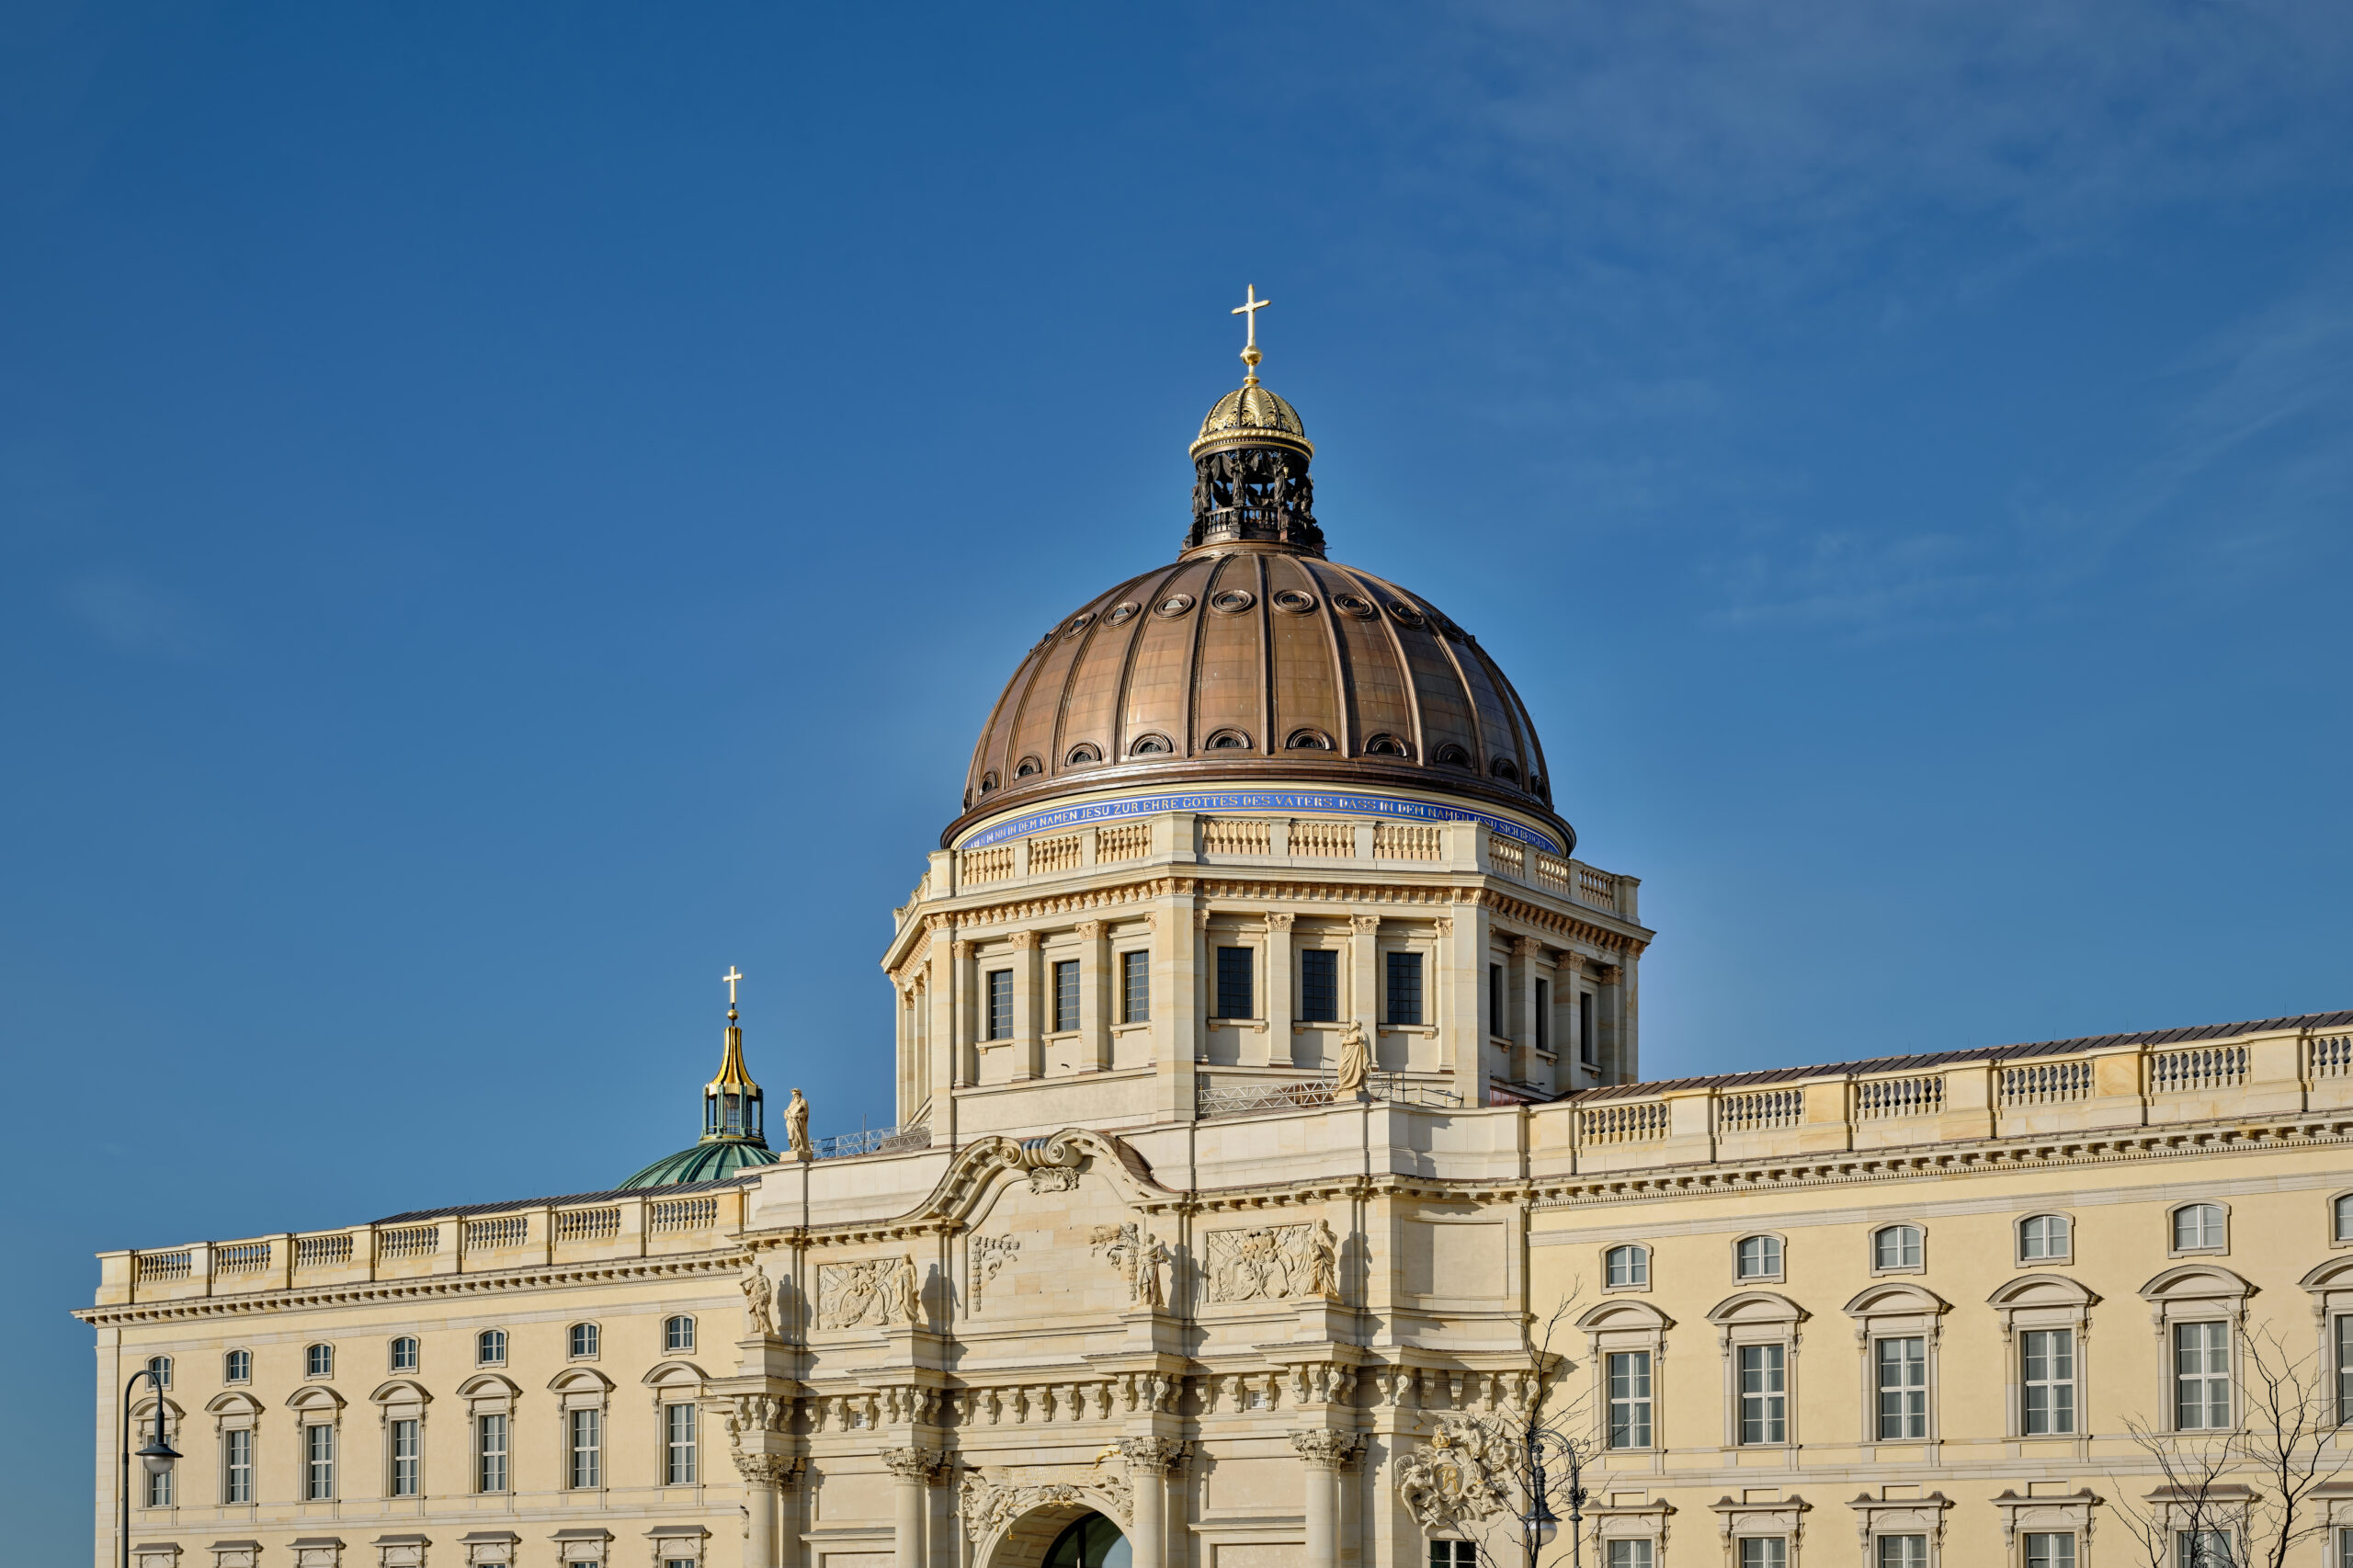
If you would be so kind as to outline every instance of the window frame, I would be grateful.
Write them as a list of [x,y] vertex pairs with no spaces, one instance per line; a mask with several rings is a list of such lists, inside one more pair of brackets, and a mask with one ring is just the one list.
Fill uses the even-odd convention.
[[304,1503],[337,1501],[336,1450],[336,1422],[330,1420],[304,1420],[301,1426],[301,1501]]
[[1084,1028],[1084,972],[1081,957],[1060,958],[1049,958],[1050,1034],[1065,1034],[1078,1032]]
[[[1874,1406],[1872,1441],[1876,1443],[1925,1443],[1932,1437],[1933,1402],[1930,1374],[1930,1335],[1901,1332],[1871,1335],[1870,1346]],[[1892,1364],[1895,1369],[1908,1373],[1916,1368],[1917,1381],[1900,1381],[1892,1386],[1888,1379],[1891,1366],[1890,1349],[1898,1346],[1917,1346],[1917,1360],[1900,1354]],[[1903,1404],[1891,1413],[1889,1401],[1892,1392]],[[1907,1430],[1889,1431],[1891,1417]],[[1907,1429],[1916,1421],[1917,1431]]]
[[601,1358],[601,1324],[592,1319],[572,1323],[566,1329],[566,1362],[571,1363],[594,1362]]
[[[1426,1021],[1429,1014],[1427,980],[1430,967],[1422,949],[1415,946],[1401,946],[1383,949],[1381,955],[1381,1028],[1419,1028],[1429,1027]],[[1410,989],[1411,1017],[1399,1017],[1400,989]]]
[[[1256,943],[1228,938],[1213,943],[1210,977],[1211,1025],[1248,1023],[1258,1020],[1260,960]],[[1238,985],[1243,994],[1243,1011],[1233,1011],[1231,990]],[[1229,964],[1229,957],[1239,956],[1239,964]]]
[[[1751,1232],[1735,1238],[1732,1244],[1733,1278],[1735,1285],[1743,1287],[1787,1282],[1787,1238],[1777,1232]],[[1754,1273],[1744,1272],[1743,1248],[1752,1242],[1770,1243],[1772,1266],[1769,1270]]]
[[[2073,1241],[2076,1226],[2072,1213],[2055,1210],[2039,1210],[2020,1217],[2013,1224],[2013,1255],[2015,1266],[2021,1268],[2036,1267],[2052,1265],[2073,1265],[2075,1258]],[[2063,1252],[2038,1256],[2029,1255],[2027,1249],[2027,1226],[2038,1221],[2057,1221],[2063,1228]]]
[[[1656,1449],[1656,1363],[1654,1351],[1647,1346],[1604,1350],[1601,1376],[1605,1391],[1604,1412],[1604,1449],[1610,1453],[1648,1452]],[[1625,1370],[1641,1378],[1639,1393],[1630,1386],[1623,1399],[1617,1392],[1620,1360],[1627,1363]],[[1629,1441],[1618,1441],[1620,1426],[1619,1412],[1622,1404],[1628,1413],[1624,1426]]]
[[419,1371],[421,1363],[421,1341],[415,1335],[395,1335],[387,1343],[387,1364],[389,1371],[396,1373]]
[[[391,1498],[421,1497],[423,1474],[422,1455],[423,1419],[417,1414],[389,1416],[385,1422],[386,1497]],[[404,1427],[409,1452],[401,1452]]]
[[[1627,1242],[1608,1246],[1603,1249],[1601,1273],[1604,1292],[1647,1292],[1651,1290],[1653,1249],[1640,1242]],[[1629,1255],[1633,1265],[1632,1277],[1621,1283],[1616,1278],[1617,1262],[1621,1254]]]
[[[1881,1277],[1926,1274],[1927,1227],[1918,1221],[1900,1220],[1877,1226],[1868,1234],[1870,1274],[1875,1278]],[[1881,1239],[1900,1233],[1910,1233],[1915,1258],[1909,1263],[1901,1261],[1902,1248],[1898,1249],[1899,1261],[1892,1264],[1881,1261]]]
[[225,1386],[249,1384],[252,1381],[252,1352],[246,1347],[230,1347],[222,1353],[222,1381]]
[[[1297,1021],[1305,1023],[1336,1024],[1342,1022],[1345,1006],[1345,966],[1340,948],[1308,943],[1295,949],[1295,965],[1298,976]],[[1328,971],[1329,992],[1325,1011],[1318,1013],[1311,989],[1311,971]]]
[[[1145,947],[1119,949],[1119,970],[1120,988],[1120,1020],[1122,1025],[1142,1025],[1151,1021],[1151,949]],[[1139,977],[1142,983],[1140,989],[1134,983]]]
[[494,1327],[481,1330],[475,1335],[475,1366],[480,1367],[502,1367],[507,1364],[508,1349],[508,1337],[506,1329]]
[[[663,1324],[664,1350],[665,1355],[695,1352],[699,1323],[693,1313],[674,1313],[665,1317]],[[685,1326],[682,1339],[676,1327],[681,1324]]]
[[[2175,1257],[2229,1256],[2232,1215],[2229,1204],[2216,1199],[2197,1199],[2171,1206],[2165,1211],[2168,1256]],[[2220,1242],[2182,1245],[2179,1241],[2181,1216],[2199,1210],[2211,1210],[2218,1216]]]
[[[693,1401],[663,1401],[660,1405],[664,1473],[664,1486],[700,1485],[699,1406]],[[677,1431],[682,1412],[686,1434],[682,1443]]]
[[332,1380],[334,1375],[335,1347],[331,1342],[313,1342],[305,1346],[303,1353],[303,1381]]
[[993,1043],[1012,1040],[1015,1028],[1016,1002],[1013,967],[983,970],[981,976],[981,1005],[979,1010],[983,1042]]
[[605,1410],[599,1405],[566,1407],[563,1415],[565,1491],[573,1492],[604,1490]]
[[[222,1506],[248,1506],[253,1505],[257,1426],[250,1422],[233,1426],[223,1424],[221,1432],[220,1494]],[[238,1464],[238,1449],[243,1449],[243,1464]]]
[[[2083,1568],[2077,1548],[2077,1532],[2072,1529],[2020,1532],[2019,1559],[2025,1568]],[[2055,1541],[2063,1540],[2067,1543],[2063,1554],[2036,1559],[2035,1544],[2038,1540]]]
[[[1763,1340],[1734,1344],[1733,1348],[1735,1448],[1787,1448],[1790,1446],[1790,1344],[1785,1340]],[[1759,1381],[1769,1379],[1773,1386],[1759,1388],[1752,1393],[1748,1386],[1752,1356]],[[1761,1433],[1753,1438],[1749,1435],[1752,1399],[1756,1402],[1756,1420]]]
[[[2081,1354],[2082,1339],[2078,1325],[2026,1326],[2016,1331],[2018,1388],[2018,1436],[2023,1439],[2078,1438],[2083,1437],[2081,1414],[2083,1406]],[[2065,1342],[2067,1374],[2063,1379],[2047,1376],[2039,1381],[2031,1376],[2034,1338],[2047,1335],[2057,1336]],[[2036,1431],[2032,1426],[2034,1390],[2066,1390],[2066,1426]]]
[[[511,1469],[512,1426],[510,1411],[478,1411],[472,1414],[472,1495],[505,1495],[513,1493]],[[494,1449],[489,1439],[494,1429],[498,1442]],[[494,1458],[496,1466],[495,1474],[490,1468]]]
[[[2169,1421],[2168,1431],[2203,1434],[2237,1431],[2239,1425],[2239,1363],[2237,1325],[2231,1317],[2208,1315],[2167,1318],[2165,1324]],[[2182,1397],[2185,1382],[2191,1380],[2210,1389],[2209,1396],[2199,1403],[2206,1411],[2211,1411],[2211,1386],[2219,1380],[2222,1386],[2223,1419],[2219,1423],[2183,1424],[2180,1417],[2186,1407]],[[2219,1374],[2208,1368],[2188,1375],[2182,1370],[2182,1348],[2185,1331],[2197,1331],[2199,1338],[2209,1343],[2200,1351],[2203,1356],[2218,1339],[2222,1366]]]
[[160,1354],[148,1357],[142,1364],[142,1369],[152,1375],[145,1385],[151,1392],[158,1387],[166,1392],[172,1389],[175,1370],[174,1358],[168,1355]]
[[2327,1233],[2327,1244],[2333,1249],[2353,1248],[2353,1187],[2330,1194],[2323,1211]]

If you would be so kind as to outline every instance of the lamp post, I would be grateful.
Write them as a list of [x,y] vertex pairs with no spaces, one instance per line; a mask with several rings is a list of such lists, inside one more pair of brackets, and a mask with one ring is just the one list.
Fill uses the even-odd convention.
[[1549,1486],[1544,1450],[1547,1442],[1553,1446],[1569,1470],[1568,1517],[1573,1568],[1582,1568],[1580,1523],[1586,1494],[1582,1485],[1582,1457],[1576,1446],[1560,1434],[1531,1423],[1526,1431],[1528,1503],[1521,1518],[1528,1568],[1537,1568],[1539,1551],[1553,1540],[1563,1521],[1550,1508],[1548,1498]]
[[130,1568],[131,1459],[131,1402],[140,1379],[144,1378],[153,1384],[156,1403],[154,1429],[151,1441],[136,1451],[145,1475],[164,1475],[181,1456],[166,1442],[163,1378],[150,1366],[135,1372],[125,1387],[122,1417],[119,1546],[121,1568]]

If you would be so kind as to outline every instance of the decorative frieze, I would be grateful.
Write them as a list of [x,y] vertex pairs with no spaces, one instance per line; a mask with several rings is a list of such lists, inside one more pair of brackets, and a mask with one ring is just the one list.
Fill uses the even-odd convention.
[[922,1324],[919,1278],[911,1254],[895,1258],[877,1258],[819,1267],[817,1328],[837,1329],[904,1324]]
[[1205,1237],[1209,1298],[1212,1302],[1230,1303],[1318,1295],[1337,1301],[1336,1238],[1321,1219],[1313,1223],[1209,1232]]
[[1509,1470],[1495,1437],[1475,1420],[1450,1416],[1397,1465],[1395,1484],[1401,1501],[1426,1531],[1460,1531],[1465,1524],[1485,1519],[1507,1508],[1505,1488]]

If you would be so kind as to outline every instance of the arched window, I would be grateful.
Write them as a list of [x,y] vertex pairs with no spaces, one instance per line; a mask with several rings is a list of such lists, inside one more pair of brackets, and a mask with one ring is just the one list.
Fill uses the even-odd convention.
[[1098,1513],[1089,1513],[1073,1523],[1056,1539],[1045,1555],[1041,1568],[1123,1568],[1131,1557],[1127,1541],[1112,1520]]
[[992,792],[998,787],[999,781],[997,774],[993,771],[984,773],[979,786],[983,793]]
[[1882,1227],[1872,1233],[1872,1267],[1875,1271],[1917,1270],[1924,1266],[1924,1231],[1915,1224],[1898,1224]]
[[1370,737],[1366,744],[1365,750],[1367,755],[1403,757],[1410,756],[1407,746],[1394,735],[1381,733]]
[[1066,757],[1066,765],[1073,767],[1086,766],[1098,763],[1103,759],[1100,748],[1090,743],[1073,746]]
[[149,1358],[146,1364],[147,1370],[153,1375],[154,1381],[153,1385],[167,1390],[172,1386],[173,1364],[172,1358],[166,1356],[157,1356]]
[[1519,777],[1519,770],[1516,763],[1508,758],[1498,758],[1494,761],[1491,770],[1493,776],[1508,782],[1517,783]]
[[1017,765],[1015,775],[1017,778],[1023,778],[1038,775],[1043,771],[1042,763],[1036,756],[1024,756]]
[[1210,736],[1206,749],[1251,749],[1252,743],[1248,733],[1237,730],[1226,729],[1216,732]]
[[477,1335],[477,1360],[480,1365],[504,1365],[507,1356],[507,1342],[506,1331],[502,1329],[485,1329]]
[[310,1378],[327,1378],[333,1375],[334,1347],[325,1344],[312,1344],[305,1350],[305,1377]]
[[233,1349],[225,1354],[223,1359],[223,1381],[232,1384],[251,1381],[251,1353],[244,1349]]
[[594,1358],[599,1354],[600,1331],[597,1324],[582,1323],[571,1325],[568,1337],[568,1356],[574,1359]]
[[1322,732],[1313,729],[1302,729],[1292,732],[1286,742],[1286,750],[1310,750],[1327,751],[1332,749],[1332,742]]
[[2340,1243],[2353,1243],[2353,1194],[2346,1194],[2334,1199],[2332,1206],[2332,1240]]
[[1470,756],[1464,747],[1449,743],[1439,747],[1435,754],[1435,761],[1441,765],[1466,767],[1470,764]]
[[2071,1223],[2067,1217],[2054,1214],[2029,1216],[2018,1224],[2018,1258],[2020,1263],[2063,1261],[2070,1258],[2072,1251]]
[[1166,737],[1156,733],[1148,733],[1139,737],[1131,746],[1131,754],[1134,756],[1162,755],[1172,753],[1173,747]]
[[1605,1276],[1608,1289],[1641,1289],[1649,1286],[1650,1254],[1647,1248],[1637,1244],[1624,1244],[1609,1248],[1605,1255]]
[[694,1317],[682,1314],[665,1318],[664,1327],[665,1349],[668,1352],[689,1352],[695,1349],[696,1325]]
[[1736,1278],[1741,1280],[1777,1279],[1783,1273],[1783,1247],[1779,1238],[1772,1235],[1753,1235],[1740,1239],[1735,1248]]
[[389,1369],[395,1372],[414,1371],[419,1369],[419,1341],[412,1336],[399,1336],[391,1341],[389,1348]]
[[2172,1248],[2176,1253],[2195,1252],[2220,1252],[2226,1249],[2225,1210],[2220,1204],[2192,1203],[2177,1207],[2172,1213]]

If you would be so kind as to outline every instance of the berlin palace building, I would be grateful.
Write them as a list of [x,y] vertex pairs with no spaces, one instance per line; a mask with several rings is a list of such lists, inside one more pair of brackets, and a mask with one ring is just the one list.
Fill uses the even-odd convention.
[[[1540,1562],[1605,1568],[2102,1568],[2246,1560],[2261,1529],[2262,1489],[2229,1483],[2192,1506],[2156,1456],[2260,1425],[2259,1347],[2298,1359],[2336,1424],[2353,1412],[2353,1012],[1657,1081],[1642,1077],[1639,880],[1579,859],[1533,716],[1472,631],[1413,590],[1328,555],[1301,415],[1259,380],[1254,294],[1244,384],[1214,403],[1192,444],[1191,523],[1176,555],[1072,608],[1027,651],[981,728],[958,809],[891,922],[896,1126],[881,1133],[812,1139],[799,1096],[772,1129],[733,1000],[697,1142],[603,1191],[401,1213],[340,1229],[101,1253],[96,1301],[95,1563],[154,1568],[1433,1568],[1528,1562],[1530,1428],[1546,1465]],[[2310,1486],[2292,1563],[2353,1568],[2353,1484]],[[123,1462],[160,1423],[170,1467]]]

